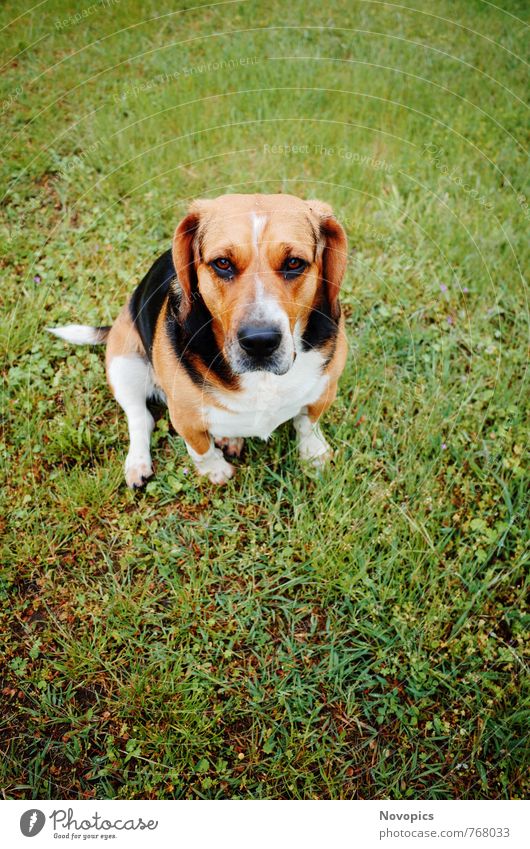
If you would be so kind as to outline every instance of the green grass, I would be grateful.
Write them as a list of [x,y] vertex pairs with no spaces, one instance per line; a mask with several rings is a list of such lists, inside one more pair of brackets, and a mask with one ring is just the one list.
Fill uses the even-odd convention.
[[[528,794],[528,609],[525,605],[528,555],[527,386],[528,295],[523,276],[528,264],[529,185],[525,153],[527,76],[523,61],[528,4],[416,0],[411,6],[353,0],[232,3],[204,6],[148,1],[92,5],[81,22],[71,19],[83,4],[61,0],[22,15],[23,3],[4,2],[0,15],[3,32],[1,211],[5,456],[1,629],[3,692],[0,783],[6,798],[520,798]],[[195,476],[162,410],[155,430],[156,477],[140,495],[123,487],[126,423],[106,387],[101,349],[71,348],[44,333],[46,325],[70,322],[108,324],[149,264],[165,247],[190,198],[232,191],[290,192],[329,200],[347,227],[352,251],[343,297],[351,351],[337,402],[326,417],[325,430],[338,453],[334,466],[319,482],[300,472],[290,426],[283,426],[267,444],[251,441],[236,478],[220,491]],[[298,145],[298,151],[270,152],[273,145]]]

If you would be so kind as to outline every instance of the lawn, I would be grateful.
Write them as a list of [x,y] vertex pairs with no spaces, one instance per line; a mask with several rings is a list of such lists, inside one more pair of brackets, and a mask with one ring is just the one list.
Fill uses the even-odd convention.
[[[0,79],[2,205],[0,209],[4,456],[0,631],[2,682],[0,784],[5,798],[201,798],[366,799],[521,798],[528,794],[528,521],[528,293],[526,285],[530,191],[526,156],[528,5],[524,0],[417,0],[409,5],[363,0],[198,3],[119,0],[33,3],[8,0],[0,10],[3,70]],[[234,480],[220,490],[193,474],[182,441],[169,429],[166,411],[158,409],[153,454],[157,475],[140,494],[125,488],[126,421],[106,388],[102,348],[73,348],[45,333],[45,326],[73,322],[110,324],[130,290],[164,249],[192,198],[230,192],[287,192],[329,201],[348,231],[351,255],[342,297],[350,348],[338,398],[323,425],[337,456],[320,480],[300,470],[291,425],[282,426],[267,443],[251,439]]]

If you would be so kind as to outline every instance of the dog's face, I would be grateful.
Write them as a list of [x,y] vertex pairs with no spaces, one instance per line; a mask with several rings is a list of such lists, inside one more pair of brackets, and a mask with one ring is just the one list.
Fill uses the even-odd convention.
[[173,246],[173,260],[182,292],[181,313],[184,319],[194,308],[194,300],[201,298],[212,317],[212,327],[218,344],[235,374],[260,370],[282,375],[289,370],[300,348],[300,341],[311,313],[321,309],[323,320],[337,320],[340,312],[338,300],[339,289],[346,265],[347,244],[344,230],[335,219],[329,206],[318,201],[305,201],[289,195],[226,195],[216,199],[196,201],[176,230]]

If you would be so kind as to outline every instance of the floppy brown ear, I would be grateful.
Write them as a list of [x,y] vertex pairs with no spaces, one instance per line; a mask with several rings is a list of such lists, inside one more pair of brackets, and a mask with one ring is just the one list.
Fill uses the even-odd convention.
[[327,290],[331,311],[332,318],[336,320],[340,317],[340,305],[339,300],[340,288],[347,264],[347,253],[348,247],[346,234],[342,226],[332,215],[321,221],[321,234],[325,241],[322,259],[322,281]]
[[347,237],[343,227],[334,216],[331,207],[326,203],[318,201],[307,201],[311,211],[317,219],[320,233],[320,237],[323,242],[322,265],[322,283],[326,289],[330,305],[332,318],[336,320],[340,317],[340,305],[339,300],[340,288],[346,268],[348,247]]
[[195,246],[195,241],[200,219],[199,213],[191,211],[178,225],[175,232],[172,245],[172,258],[181,292],[180,314],[182,319],[186,318],[190,311],[194,294],[197,290],[197,280]]

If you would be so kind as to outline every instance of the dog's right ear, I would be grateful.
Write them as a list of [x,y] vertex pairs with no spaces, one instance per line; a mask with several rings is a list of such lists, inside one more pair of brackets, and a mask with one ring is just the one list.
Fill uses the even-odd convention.
[[195,202],[188,215],[178,224],[174,235],[172,247],[172,258],[181,292],[180,315],[183,320],[187,317],[191,309],[193,299],[198,290],[197,268],[198,254],[197,238],[201,215],[201,211]]
[[332,319],[338,320],[340,313],[339,295],[341,283],[346,269],[348,245],[345,230],[335,217],[329,204],[315,200],[306,201],[312,213],[317,219],[320,233],[320,237],[323,242],[322,263],[322,283],[326,288],[330,305]]

